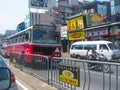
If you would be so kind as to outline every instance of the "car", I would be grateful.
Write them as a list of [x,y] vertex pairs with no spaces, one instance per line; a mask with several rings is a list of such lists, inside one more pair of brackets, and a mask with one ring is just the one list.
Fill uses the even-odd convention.
[[11,86],[11,76],[10,78],[11,72],[8,68],[4,67],[0,67],[0,90],[8,90]]
[[[8,68],[8,69],[10,70],[10,78],[11,80],[10,80],[11,85],[9,89],[7,89],[7,90],[17,90],[17,85],[16,84],[15,76],[14,73],[9,68],[5,62],[4,59],[2,56],[0,56],[0,68],[4,67],[4,68]],[[0,90],[2,90],[0,89]],[[1,75],[1,74],[0,75]],[[6,90],[6,89],[5,90]]]

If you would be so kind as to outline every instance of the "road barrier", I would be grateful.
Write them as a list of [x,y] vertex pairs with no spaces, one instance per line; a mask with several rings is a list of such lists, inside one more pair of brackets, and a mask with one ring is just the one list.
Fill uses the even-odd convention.
[[[10,62],[15,63],[15,65],[19,67],[20,69],[24,71],[25,70],[31,71],[32,73],[41,79],[45,81],[47,81],[47,83],[51,85],[59,88],[62,90],[100,90],[120,90],[120,63],[110,62],[104,61],[106,62],[100,61],[95,61],[78,59],[70,58],[61,58],[55,57],[50,60],[49,60],[47,56],[38,55],[32,54],[27,55],[23,54],[20,56],[19,54],[13,53],[12,53],[10,58]],[[30,56],[34,61],[30,64],[25,64],[25,58],[27,57]],[[35,60],[36,62],[36,63],[34,62]],[[39,61],[36,61],[37,60]]]
[[[27,54],[23,53],[21,54],[15,53],[11,53],[10,58],[10,63],[13,63],[15,66],[16,67],[20,69],[22,71],[27,71],[27,73],[29,73],[37,77],[38,78],[43,80],[44,81],[48,82],[49,84],[49,75],[50,77],[49,72],[49,60],[47,56],[40,55],[34,54]],[[30,61],[31,60],[31,62],[27,62]]]

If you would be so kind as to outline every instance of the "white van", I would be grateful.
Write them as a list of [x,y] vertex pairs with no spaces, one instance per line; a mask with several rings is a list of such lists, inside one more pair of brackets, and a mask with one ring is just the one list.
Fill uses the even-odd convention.
[[113,60],[119,58],[120,58],[120,51],[112,42],[108,41],[80,41],[73,43],[70,48],[70,56],[74,58],[85,58],[86,57],[86,53],[89,48],[93,48],[96,52],[102,54],[106,57],[108,61]]

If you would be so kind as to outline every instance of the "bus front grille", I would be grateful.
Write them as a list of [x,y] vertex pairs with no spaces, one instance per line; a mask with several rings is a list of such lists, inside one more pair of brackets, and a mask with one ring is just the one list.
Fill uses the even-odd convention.
[[41,53],[42,51],[43,55],[50,55],[55,51],[55,47],[34,47],[33,50],[34,53],[39,53],[40,52]]

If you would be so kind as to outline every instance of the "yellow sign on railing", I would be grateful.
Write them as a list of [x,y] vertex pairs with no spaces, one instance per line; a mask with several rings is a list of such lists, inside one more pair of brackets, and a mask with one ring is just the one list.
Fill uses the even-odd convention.
[[73,85],[78,87],[80,84],[80,69],[78,67],[74,67],[65,65],[59,65],[59,80],[66,83]]

